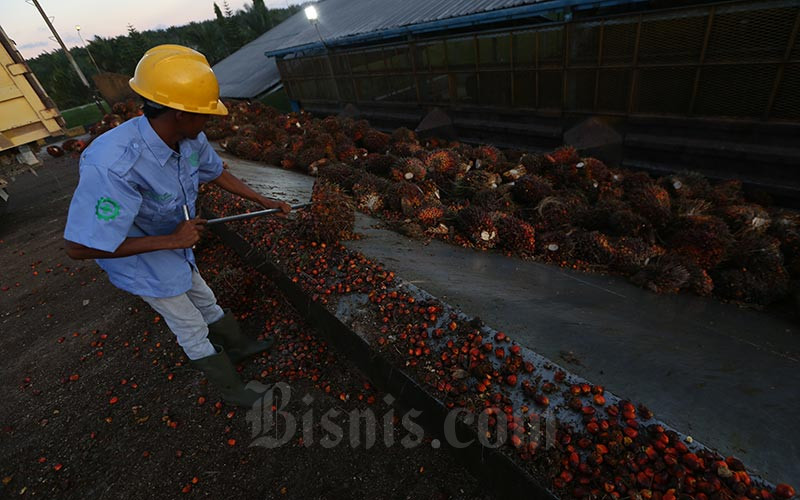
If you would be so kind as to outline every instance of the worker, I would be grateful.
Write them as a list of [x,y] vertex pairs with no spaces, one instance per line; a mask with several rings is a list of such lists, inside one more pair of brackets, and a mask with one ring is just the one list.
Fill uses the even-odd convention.
[[255,202],[268,209],[277,208],[284,214],[292,210],[288,204],[258,194],[224,168],[221,160],[201,130],[212,115],[227,115],[227,109],[219,99],[219,86],[211,67],[202,54],[186,47],[164,44],[150,50],[138,62],[130,87],[143,98],[143,116],[136,117],[101,135],[82,153],[80,160],[80,179],[71,201],[64,235],[67,255],[74,259],[95,259],[115,286],[140,297],[162,316],[193,366],[203,371],[210,382],[221,390],[224,401],[250,408],[261,395],[237,375],[233,364],[270,348],[273,340],[259,341],[244,335],[231,312],[223,310],[198,271],[192,248],[200,239],[206,221],[195,216],[198,184],[210,182],[227,191]]

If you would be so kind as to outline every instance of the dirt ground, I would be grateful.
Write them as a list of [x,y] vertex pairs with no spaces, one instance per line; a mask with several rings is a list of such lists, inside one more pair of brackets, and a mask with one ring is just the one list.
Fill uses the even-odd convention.
[[[233,308],[249,333],[275,336],[276,344],[270,355],[243,363],[242,374],[269,383],[288,382],[293,395],[285,410],[298,418],[312,410],[316,443],[303,442],[299,430],[290,442],[274,450],[252,445],[252,424],[245,411],[219,403],[219,394],[206,383],[201,373],[189,368],[171,333],[144,301],[114,288],[93,261],[71,262],[63,252],[62,234],[71,195],[77,181],[77,158],[47,159],[38,176],[24,175],[11,187],[12,197],[0,224],[0,385],[4,399],[0,409],[0,497],[81,498],[166,498],[197,496],[212,498],[486,498],[492,497],[446,450],[434,448],[427,436],[418,447],[384,446],[380,426],[375,446],[351,448],[346,428],[343,442],[332,448],[321,447],[321,415],[331,409],[346,412],[371,408],[380,418],[391,409],[382,403],[384,396],[335,352],[325,346],[265,278],[254,273],[214,239],[206,240],[198,250],[198,264],[223,306]],[[397,424],[396,441],[409,434]],[[299,399],[306,393],[314,399],[310,404]]]

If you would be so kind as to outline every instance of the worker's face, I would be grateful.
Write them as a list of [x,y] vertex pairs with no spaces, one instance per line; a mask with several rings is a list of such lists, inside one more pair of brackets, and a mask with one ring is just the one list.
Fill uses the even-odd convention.
[[184,112],[181,111],[176,114],[176,120],[180,134],[185,138],[195,139],[205,126],[211,115]]

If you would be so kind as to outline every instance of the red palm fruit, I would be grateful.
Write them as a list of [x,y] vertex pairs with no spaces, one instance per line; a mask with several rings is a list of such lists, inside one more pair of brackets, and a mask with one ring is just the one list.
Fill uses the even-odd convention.
[[47,147],[47,151],[50,156],[55,157],[60,157],[64,155],[64,150],[60,147],[56,145],[52,145]]
[[795,494],[795,489],[791,486],[785,483],[781,483],[776,486],[775,491],[775,495],[779,498],[788,499],[792,498]]

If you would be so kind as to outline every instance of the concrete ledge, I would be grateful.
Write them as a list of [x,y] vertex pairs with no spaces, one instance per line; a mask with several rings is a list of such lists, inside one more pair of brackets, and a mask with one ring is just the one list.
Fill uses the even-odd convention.
[[[347,357],[378,387],[396,397],[401,406],[423,411],[417,421],[431,433],[441,436],[448,410],[443,403],[402,370],[397,368],[379,352],[373,349],[366,340],[321,303],[313,301],[309,295],[277,266],[255,249],[238,233],[223,225],[212,226],[212,231],[216,234],[244,260],[259,272],[269,277],[300,314],[321,333],[326,341]],[[551,500],[556,498],[552,493],[543,487],[515,461],[497,449],[483,446],[478,440],[474,430],[461,422],[457,422],[456,435],[461,442],[472,441],[466,448],[449,448],[474,474],[502,498],[520,497]],[[212,213],[205,213],[209,219],[217,216]]]

